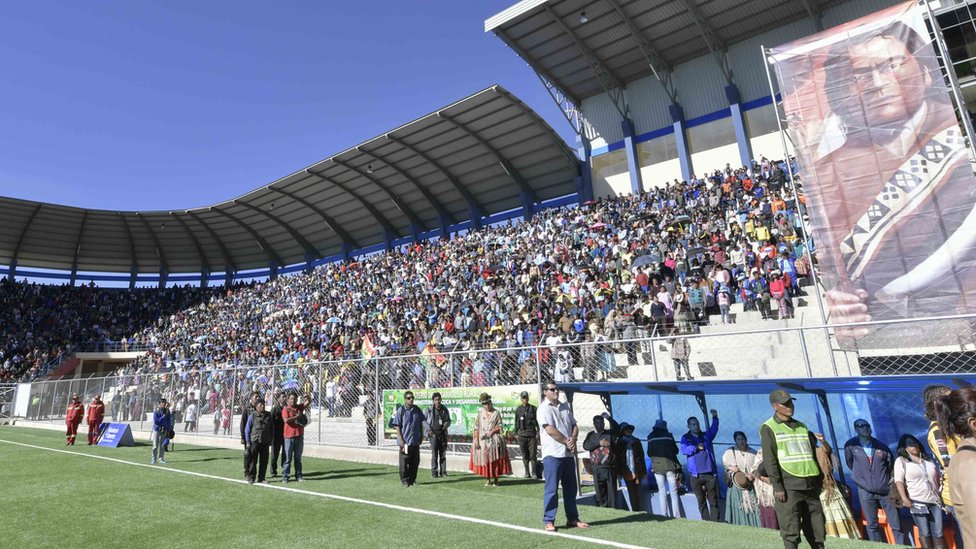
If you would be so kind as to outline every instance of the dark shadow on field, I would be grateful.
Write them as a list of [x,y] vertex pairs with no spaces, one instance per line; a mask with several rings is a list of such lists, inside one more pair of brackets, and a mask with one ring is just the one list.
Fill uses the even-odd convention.
[[[642,512],[635,512],[611,519],[597,520],[587,522],[592,526],[615,524],[621,524],[642,522],[653,523],[666,522],[674,520],[675,518],[652,515]],[[581,506],[581,514],[585,514],[586,506]]]
[[[175,450],[170,451],[188,452],[203,451],[224,450],[222,448],[218,448],[196,447],[193,447],[184,449],[182,448],[178,448]],[[148,446],[150,444],[143,444]],[[141,442],[139,445],[143,445]]]
[[225,460],[235,460],[238,458],[226,457],[212,457],[210,458],[205,458],[185,460],[179,460],[180,463],[192,463],[207,462]]
[[[431,479],[429,483],[433,484],[467,482],[484,482],[485,478],[476,475],[464,473],[456,473],[449,475],[447,479]],[[532,479],[509,477],[499,477],[499,483],[500,487],[522,485],[537,485],[540,487],[544,487],[543,481]]]
[[303,472],[303,478],[308,479],[334,480],[348,478],[356,478],[378,476],[392,476],[396,473],[373,469],[341,469],[339,470],[331,470],[311,472]]

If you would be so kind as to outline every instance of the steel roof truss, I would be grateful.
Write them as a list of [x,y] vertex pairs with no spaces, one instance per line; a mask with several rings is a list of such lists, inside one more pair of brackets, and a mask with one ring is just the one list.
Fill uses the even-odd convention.
[[727,50],[727,46],[724,41],[707,22],[707,20],[693,0],[679,0],[693,20],[701,36],[703,41],[715,58],[728,84],[732,83],[731,76],[725,56]]
[[320,259],[324,256],[306,239],[293,227],[282,220],[277,216],[258,207],[239,200],[234,200],[233,203],[259,213],[265,216],[286,230],[299,245],[305,250],[306,254],[316,259]]
[[165,253],[157,236],[151,227],[148,221],[141,213],[137,212],[136,215],[143,223],[150,235],[154,243],[161,266],[166,272],[169,272],[169,265]]
[[411,224],[428,231],[429,228],[412,209],[402,200],[400,196],[394,193],[384,184],[377,178],[367,172],[351,166],[348,162],[342,161],[336,158],[331,158],[332,162],[370,181],[384,192],[391,200],[398,209],[407,217]]
[[[658,82],[663,86],[672,103],[677,103],[676,94],[671,83],[670,77],[671,69],[670,65],[657,50],[650,43],[644,35],[636,26],[632,18],[628,16],[617,0],[604,0],[620,17],[624,23],[629,33],[636,43],[641,53]],[[661,78],[661,72],[665,72],[665,78]]]
[[208,273],[212,271],[212,269],[205,253],[199,241],[184,220],[173,212],[170,212],[170,215],[175,218],[187,234],[194,245],[199,258],[202,270]]
[[441,201],[436,198],[427,187],[421,184],[415,179],[408,175],[386,156],[377,153],[371,150],[366,150],[360,147],[356,149],[361,153],[372,157],[392,169],[401,177],[408,181],[425,197],[435,210],[440,218],[444,218],[449,220],[453,223],[457,222],[453,215],[448,211]]
[[11,260],[12,262],[16,262],[23,242],[35,218],[41,209],[43,205],[42,203],[38,203],[30,215],[21,232],[14,250]]
[[[628,118],[629,108],[626,104],[623,92],[624,86],[621,79],[616,76],[606,65],[569,27],[562,18],[551,9],[548,5],[544,3],[543,8],[564,33],[575,45],[588,64],[597,81],[612,100],[622,118]],[[610,82],[605,82],[605,78],[601,77],[601,73],[608,78]]]
[[285,266],[284,263],[271,246],[266,242],[262,236],[249,225],[243,222],[233,215],[225,211],[219,209],[215,207],[210,207],[209,211],[219,214],[229,219],[239,226],[251,235],[273,265],[281,267]]
[[268,185],[266,188],[271,191],[279,193],[294,200],[307,207],[321,217],[328,228],[338,235],[344,245],[350,245],[358,248],[362,246],[343,228],[338,224],[334,218],[327,214],[320,208],[316,206],[309,201],[300,197],[295,193]]
[[224,268],[225,272],[237,272],[238,270],[236,263],[226,247],[222,239],[217,235],[216,231],[197,214],[189,210],[185,213],[199,223],[200,223],[217,244],[221,251],[224,261]]
[[396,235],[398,238],[403,236],[386,217],[360,195],[347,187],[336,182],[331,179],[311,170],[311,168],[306,168],[305,173],[342,190],[351,196],[364,206],[382,227],[386,233]]
[[461,195],[469,205],[469,209],[473,208],[483,215],[486,213],[483,206],[465,186],[449,171],[440,163],[414,146],[408,144],[401,139],[387,133],[386,138],[399,145],[416,155],[441,172]]

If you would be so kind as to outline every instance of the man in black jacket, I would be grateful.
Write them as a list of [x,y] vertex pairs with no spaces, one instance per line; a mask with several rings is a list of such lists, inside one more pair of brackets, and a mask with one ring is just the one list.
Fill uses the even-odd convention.
[[448,437],[448,429],[451,424],[451,415],[447,408],[441,405],[442,397],[438,391],[432,395],[432,405],[426,410],[424,422],[431,448],[431,470],[433,479],[446,476],[446,453]]
[[279,463],[283,465],[284,459],[284,455],[283,451],[284,441],[283,435],[284,431],[284,425],[282,417],[282,411],[286,405],[287,398],[283,392],[278,392],[277,399],[271,412],[274,425],[274,435],[272,443],[271,460],[271,477],[277,476],[278,472]]
[[[619,463],[618,428],[615,422],[607,416],[600,415],[593,418],[594,431],[590,432],[584,440],[583,448],[590,453],[590,460],[592,467],[597,505],[612,508],[616,508],[617,483]],[[611,423],[610,427],[606,427],[606,419],[610,419]]]
[[846,442],[844,448],[845,461],[858,488],[858,497],[861,508],[867,522],[866,530],[869,540],[879,542],[883,540],[883,533],[878,521],[878,508],[883,508],[889,525],[892,529],[896,544],[907,545],[906,534],[902,531],[898,508],[889,497],[892,484],[892,475],[895,458],[887,445],[873,437],[870,424],[865,419],[856,419],[853,424],[857,435]]
[[516,410],[515,416],[516,422],[516,431],[523,462],[525,478],[536,478],[538,471],[536,470],[538,458],[537,450],[539,442],[539,428],[537,420],[537,408],[529,403],[529,393],[523,390],[520,394],[521,404]]
[[243,407],[240,420],[240,430],[241,443],[244,447],[244,477],[247,478],[250,470],[250,456],[247,450],[246,431],[247,422],[251,414],[254,412],[256,403],[260,396],[259,392],[255,391],[251,393],[248,403]]
[[268,461],[269,447],[275,435],[274,422],[272,414],[266,411],[265,403],[263,399],[258,398],[255,403],[255,410],[248,418],[245,428],[246,449],[249,455],[249,469],[247,477],[248,482],[253,484],[256,480],[260,483],[266,483],[265,477]]

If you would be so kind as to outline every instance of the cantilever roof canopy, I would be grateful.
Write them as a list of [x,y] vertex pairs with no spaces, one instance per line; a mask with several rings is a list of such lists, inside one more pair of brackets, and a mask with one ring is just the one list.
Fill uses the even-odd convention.
[[[809,0],[797,1],[769,0],[523,0],[485,21],[485,31],[495,33],[539,73],[577,103],[583,100],[657,72],[662,73],[670,67],[711,52],[722,52],[729,45],[803,17],[818,17],[824,6],[840,4],[845,0]],[[583,13],[587,22],[580,22]]]
[[524,198],[536,203],[574,193],[580,166],[572,150],[538,115],[502,87],[494,86],[230,201],[206,207],[181,211],[113,211],[88,209],[0,197],[0,263],[50,269],[154,273],[164,269],[170,273],[237,271],[308,262],[441,227],[520,207]]

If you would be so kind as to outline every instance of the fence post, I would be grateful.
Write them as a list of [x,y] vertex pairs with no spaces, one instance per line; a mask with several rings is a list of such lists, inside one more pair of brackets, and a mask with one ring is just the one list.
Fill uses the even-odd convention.
[[[385,430],[377,428],[377,411],[382,409],[382,401],[380,398],[380,387],[379,383],[380,375],[380,364],[378,360],[375,366],[374,373],[373,404],[371,412],[371,417],[366,418],[372,425],[371,430],[375,433],[374,440],[374,446],[380,447],[380,437],[385,436]],[[367,446],[370,444],[367,439]],[[364,407],[364,412],[366,411]]]
[[[657,365],[656,352],[656,341],[652,333],[649,343],[651,359],[651,365],[653,372],[653,380],[658,383],[659,380],[659,374]],[[655,334],[656,332],[656,324],[655,326]],[[687,366],[690,368],[690,365]]]
[[318,395],[317,399],[318,407],[318,441],[320,445],[322,442],[322,430],[323,416],[322,412],[323,402],[322,387],[323,383],[323,368],[322,363],[318,363],[315,372],[317,378],[315,386],[317,387]]
[[[808,379],[813,377],[809,353],[806,343],[804,330],[802,328],[798,330],[801,349],[806,372]],[[834,373],[836,377],[836,367]],[[829,346],[829,338],[828,340],[828,348]]]

